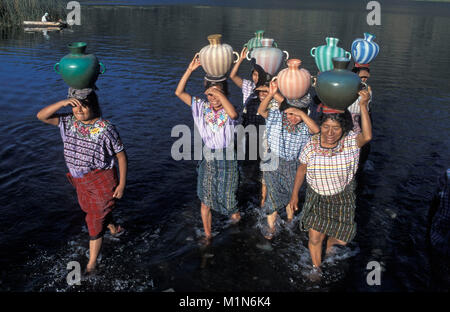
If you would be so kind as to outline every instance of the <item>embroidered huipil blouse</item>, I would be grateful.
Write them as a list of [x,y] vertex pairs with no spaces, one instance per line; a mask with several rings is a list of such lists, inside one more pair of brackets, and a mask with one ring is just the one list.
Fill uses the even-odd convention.
[[125,148],[116,129],[110,122],[100,117],[94,124],[85,124],[75,118],[72,114],[59,116],[59,127],[64,146],[64,155],[65,161],[71,175],[77,178],[81,177],[85,174],[96,169],[109,169],[114,167],[114,156]]
[[237,122],[229,117],[224,108],[214,112],[214,110],[209,102],[197,97],[192,97],[192,114],[194,119],[194,123],[197,128],[204,143],[208,147],[212,149],[220,149],[228,147],[233,142],[235,126]]

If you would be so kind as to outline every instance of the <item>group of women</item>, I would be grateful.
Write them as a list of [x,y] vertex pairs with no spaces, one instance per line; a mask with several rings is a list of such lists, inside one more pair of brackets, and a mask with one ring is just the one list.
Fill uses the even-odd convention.
[[[314,270],[320,273],[323,242],[327,236],[326,253],[332,253],[334,245],[345,245],[353,239],[356,233],[355,212],[355,177],[360,160],[361,148],[371,140],[372,132],[368,106],[371,99],[371,89],[360,90],[358,100],[346,111],[338,111],[315,102],[315,98],[308,93],[302,98],[291,101],[286,100],[278,90],[276,82],[271,82],[271,77],[252,59],[251,79],[243,79],[238,76],[238,70],[247,52],[245,47],[241,53],[241,57],[231,70],[229,78],[242,90],[244,108],[241,112],[228,100],[227,77],[218,78],[205,76],[204,83],[206,99],[190,95],[185,90],[189,77],[201,65],[197,54],[192,60],[178,84],[175,93],[182,101],[191,107],[195,125],[199,131],[205,145],[213,151],[215,155],[234,153],[234,129],[241,121],[244,126],[250,124],[259,125],[265,123],[264,144],[266,151],[277,157],[277,165],[270,170],[262,171],[261,205],[267,215],[268,231],[265,237],[271,240],[276,232],[275,222],[279,213],[285,208],[288,221],[292,221],[295,213],[299,208],[299,193],[306,179],[306,194],[300,217],[300,228],[310,234],[308,243]],[[224,156],[221,160],[204,158],[198,165],[197,194],[201,202],[201,214],[205,235],[205,244],[211,240],[211,210],[231,216],[232,222],[239,222],[240,216],[237,205],[236,192],[239,186],[237,157],[231,159]],[[369,68],[355,66],[354,70],[365,82],[369,75]]]
[[[268,231],[265,237],[271,240],[276,231],[275,222],[279,213],[286,208],[288,221],[293,221],[295,210],[299,210],[299,192],[306,179],[306,193],[305,202],[301,210],[300,229],[309,232],[309,248],[314,269],[320,271],[322,243],[327,236],[327,253],[331,252],[334,245],[345,245],[353,239],[356,232],[355,215],[355,177],[360,159],[361,148],[371,140],[372,134],[368,107],[371,96],[370,88],[359,92],[360,98],[346,111],[337,111],[317,103],[309,93],[299,99],[288,101],[278,91],[276,82],[271,82],[271,77],[253,59],[251,80],[240,78],[237,73],[244,57],[237,62],[230,73],[230,79],[242,89],[244,109],[238,112],[228,98],[227,77],[204,77],[205,98],[190,95],[185,90],[189,77],[201,65],[197,54],[192,60],[178,84],[174,94],[191,107],[193,118],[204,144],[215,157],[210,157],[205,153],[197,168],[197,194],[201,202],[201,212],[206,244],[211,240],[212,210],[230,216],[233,222],[239,222],[240,216],[236,195],[239,184],[239,168],[235,153],[235,127],[241,122],[245,125],[265,125],[263,146],[265,152],[275,156],[277,165],[261,171],[262,193],[261,205],[267,215]],[[124,233],[124,229],[113,221],[112,214],[116,199],[122,198],[125,189],[127,174],[127,156],[118,132],[112,123],[102,118],[95,87],[78,90],[69,87],[68,98],[42,108],[37,115],[38,120],[58,127],[64,144],[64,156],[68,170],[67,177],[76,190],[79,203],[85,213],[90,240],[86,273],[94,272],[104,235],[109,228],[110,235],[117,237]],[[364,82],[369,77],[369,68],[355,66],[355,70]],[[72,107],[72,113],[57,113],[65,107]],[[245,57],[247,51],[245,47],[240,54]],[[116,160],[119,168],[119,176],[115,169]],[[261,168],[265,165],[263,156]]]

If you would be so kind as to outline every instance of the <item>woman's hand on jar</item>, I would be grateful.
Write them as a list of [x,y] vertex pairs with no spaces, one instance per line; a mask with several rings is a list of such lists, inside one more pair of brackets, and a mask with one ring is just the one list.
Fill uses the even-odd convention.
[[246,60],[246,56],[248,51],[247,47],[245,47],[241,50],[239,62],[242,62],[245,58]]
[[269,85],[269,95],[270,95],[274,96],[277,92],[278,90],[278,86],[276,81],[271,81]]
[[364,106],[367,107],[370,98],[370,94],[368,90],[366,89],[367,90],[363,90],[359,91],[360,100],[359,102],[360,106]]

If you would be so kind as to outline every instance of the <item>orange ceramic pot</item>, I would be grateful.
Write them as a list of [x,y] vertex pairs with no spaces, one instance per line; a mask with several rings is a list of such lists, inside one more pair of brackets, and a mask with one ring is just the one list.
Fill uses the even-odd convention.
[[311,83],[311,76],[308,70],[301,68],[299,68],[301,64],[301,59],[291,59],[286,62],[288,67],[280,71],[277,76],[272,79],[277,80],[278,88],[284,97],[289,100],[293,100],[302,98],[308,91],[310,87]]

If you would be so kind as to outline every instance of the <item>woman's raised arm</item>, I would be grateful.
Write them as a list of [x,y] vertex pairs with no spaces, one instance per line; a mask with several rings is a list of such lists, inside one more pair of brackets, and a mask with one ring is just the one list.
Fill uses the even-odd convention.
[[42,122],[56,126],[58,126],[59,122],[59,117],[54,114],[60,109],[69,105],[73,107],[77,106],[81,106],[81,102],[78,100],[74,98],[70,98],[68,99],[62,100],[55,103],[47,106],[43,108],[38,112],[36,117]]
[[237,75],[238,70],[243,61],[246,57],[247,49],[248,48],[244,47],[241,52],[239,60],[236,62],[232,69],[230,73],[230,78],[236,85],[237,86],[242,89],[243,81],[243,79]]
[[188,105],[191,106],[191,103],[192,99],[191,95],[186,92],[185,89],[187,82],[192,72],[196,70],[199,66],[201,66],[199,58],[199,54],[197,53],[189,65],[184,74],[180,80],[177,87],[175,91],[175,95]]
[[372,138],[372,127],[370,117],[368,111],[368,104],[370,96],[370,94],[368,90],[362,90],[358,93],[361,97],[359,102],[360,106],[361,114],[361,122],[362,132],[358,134],[356,140],[357,140],[357,144],[360,148],[370,141]]

